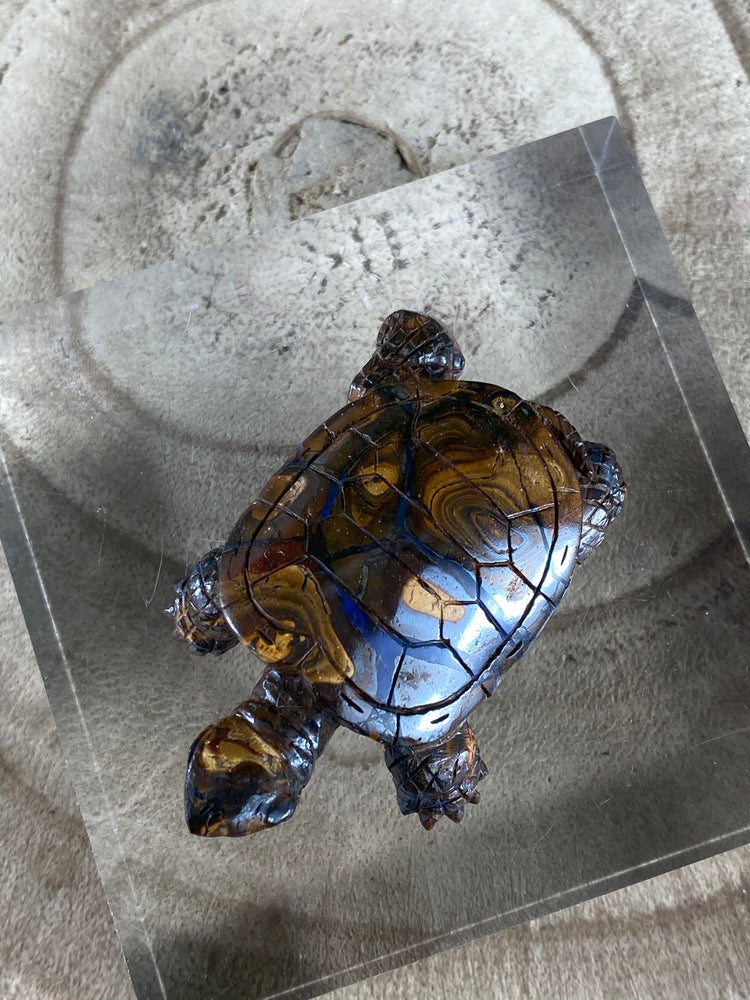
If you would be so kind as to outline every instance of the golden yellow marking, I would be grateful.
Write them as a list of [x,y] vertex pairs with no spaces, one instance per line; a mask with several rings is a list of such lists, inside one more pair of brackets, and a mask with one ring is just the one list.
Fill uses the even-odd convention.
[[388,483],[382,478],[375,474],[365,474],[361,479],[362,484],[368,493],[377,496],[381,495],[388,490]]
[[428,590],[417,577],[411,577],[404,587],[402,593],[402,599],[407,606],[416,611],[438,619],[442,616],[445,620],[453,622],[460,621],[466,611],[462,605],[454,604],[450,595],[439,587],[431,583]]
[[[208,771],[221,772],[233,769],[252,761],[260,762],[267,771],[278,770],[279,751],[252,730],[248,725],[242,725],[240,721],[231,717],[206,730],[203,738],[205,742],[200,752],[200,765]],[[219,729],[229,729],[227,733],[217,740]],[[275,763],[277,767],[269,766],[271,762]]]
[[286,658],[291,651],[294,640],[294,635],[290,633],[278,633],[273,641],[269,641],[257,633],[251,638],[250,643],[257,654],[264,662],[271,663],[277,663]]
[[404,443],[403,436],[397,432],[379,442],[379,446],[375,455],[375,471],[393,485],[397,484],[399,480]]
[[364,488],[372,495],[379,496],[388,490],[389,485],[397,485],[399,480],[399,468],[394,447],[390,446],[386,450],[393,453],[393,459],[384,459],[383,454],[377,454],[375,461],[362,466],[357,469],[357,473]]
[[392,462],[383,461],[382,458],[378,461],[377,473],[391,485],[397,485],[399,480],[399,466]]
[[353,665],[344,652],[346,659],[340,667],[334,663],[316,646],[300,665],[305,676],[315,685],[332,686],[337,687],[341,685],[343,677],[351,677],[353,673]]
[[451,622],[457,622],[461,620],[465,613],[465,606],[457,603],[443,603],[443,620]]
[[[310,656],[310,678],[314,683],[339,684],[354,674],[354,666],[332,627],[330,610],[317,580],[310,571],[299,565],[291,565],[276,571],[254,585],[253,591],[260,607],[271,620],[279,621],[287,631],[295,635],[315,635],[321,650]],[[308,659],[299,666],[304,675],[308,675]],[[282,618],[284,614],[293,615],[293,619]]]

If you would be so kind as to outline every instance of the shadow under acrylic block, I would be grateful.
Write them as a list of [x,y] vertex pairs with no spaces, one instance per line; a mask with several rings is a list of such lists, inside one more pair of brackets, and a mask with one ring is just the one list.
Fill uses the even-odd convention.
[[[748,840],[748,642],[750,458],[743,436],[617,123],[608,119],[315,216],[275,232],[226,244],[22,312],[0,325],[3,428],[2,536],[136,992],[144,998],[310,996],[542,913],[574,903]],[[562,412],[589,438],[615,449],[628,481],[628,501],[607,539],[574,580],[538,642],[470,719],[490,771],[481,784],[482,800],[459,825],[442,822],[429,831],[399,814],[380,746],[341,729],[333,736],[293,818],[275,830],[239,839],[192,838],[184,823],[182,792],[187,749],[200,729],[250,696],[262,666],[241,648],[218,659],[190,657],[172,639],[162,609],[172,600],[171,586],[203,553],[225,541],[233,522],[307,433],[340,407],[384,316],[403,307],[436,316],[456,337],[466,357],[465,378],[494,383]]]

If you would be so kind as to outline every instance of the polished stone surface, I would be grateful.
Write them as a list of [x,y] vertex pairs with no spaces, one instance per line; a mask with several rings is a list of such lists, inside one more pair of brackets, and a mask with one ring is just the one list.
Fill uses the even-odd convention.
[[[747,662],[748,565],[731,515],[747,538],[748,451],[621,135],[608,120],[242,241],[199,253],[23,313],[2,326],[5,454],[9,475],[4,540],[128,960],[141,996],[264,996],[296,987],[308,994],[746,840],[743,689]],[[467,351],[467,375],[498,382],[564,410],[587,436],[608,440],[620,456],[632,491],[614,542],[593,557],[532,654],[474,719],[492,772],[483,784],[482,811],[459,827],[431,832],[392,822],[390,781],[377,748],[344,733],[330,745],[305,796],[307,810],[273,835],[208,846],[183,832],[179,799],[185,752],[196,726],[246,696],[258,672],[249,657],[234,653],[231,664],[183,660],[160,616],[172,578],[227,531],[235,514],[310,427],[339,405],[371,337],[372,320],[401,305],[433,312],[455,329]]]

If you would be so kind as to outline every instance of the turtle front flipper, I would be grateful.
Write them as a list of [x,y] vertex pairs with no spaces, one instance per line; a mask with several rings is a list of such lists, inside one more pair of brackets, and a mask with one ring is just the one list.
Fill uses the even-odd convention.
[[464,368],[464,357],[454,338],[433,317],[406,310],[399,310],[389,315],[382,324],[378,334],[375,353],[362,370],[353,380],[348,397],[350,401],[361,397],[371,388],[387,381],[412,381],[415,377],[433,380],[457,380]]
[[466,801],[476,804],[479,800],[478,783],[488,772],[480,757],[476,738],[467,724],[446,739],[427,744],[409,744],[397,742],[387,746],[385,752],[386,762],[396,786],[398,803],[402,814],[417,813],[422,824],[426,829],[431,829],[443,815],[455,822],[460,822],[463,817]]

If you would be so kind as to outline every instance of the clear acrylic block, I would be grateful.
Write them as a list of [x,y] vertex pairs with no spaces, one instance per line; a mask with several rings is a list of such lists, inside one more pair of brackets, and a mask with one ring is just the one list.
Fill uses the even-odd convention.
[[[750,775],[748,568],[750,464],[748,448],[616,120],[608,119],[252,237],[217,247],[29,309],[2,322],[2,536],[137,995],[143,999],[305,997],[745,842]],[[381,318],[398,307],[429,312],[453,329],[467,357],[466,377],[498,383],[563,411],[586,437],[613,446],[630,484],[626,507],[602,546],[577,574],[559,610],[534,648],[471,719],[490,772],[464,822],[424,831],[414,817],[401,818],[379,745],[342,730],[333,737],[292,820],[274,830],[239,840],[209,841],[189,835],[181,811],[186,750],[199,731],[248,696],[262,668],[242,649],[208,662],[175,643],[163,611],[187,565],[225,537],[238,515],[302,437],[344,403],[350,379],[370,355]]]

